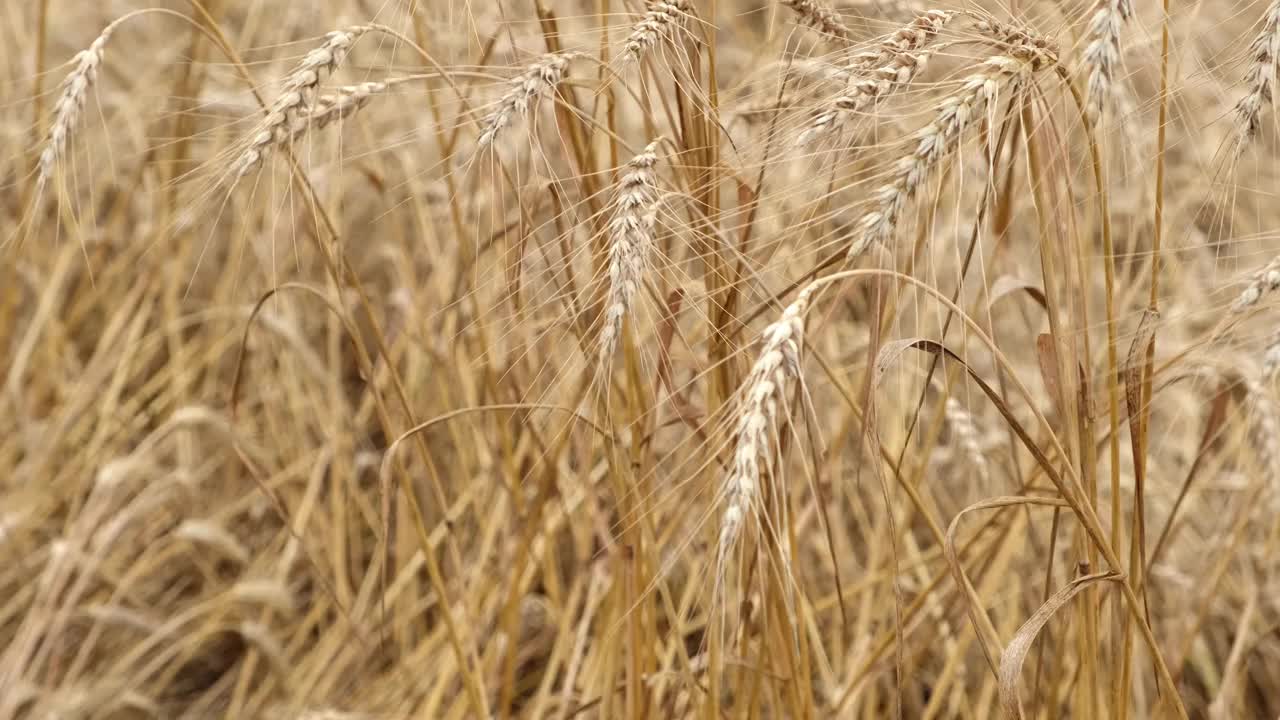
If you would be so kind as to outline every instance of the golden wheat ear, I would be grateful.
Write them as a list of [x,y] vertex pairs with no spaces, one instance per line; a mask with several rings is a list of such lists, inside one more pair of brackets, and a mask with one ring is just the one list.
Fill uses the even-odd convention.
[[954,19],[956,13],[934,10],[920,16],[896,31],[875,49],[852,56],[845,70],[849,78],[845,89],[822,106],[798,137],[797,144],[803,146],[811,144],[848,126],[875,104],[908,85],[926,66],[931,56],[929,47],[944,27]]
[[653,246],[656,221],[656,204],[659,200],[656,171],[658,140],[650,144],[628,162],[617,184],[609,227],[608,293],[598,347],[598,361],[603,368],[614,354],[625,318],[630,312]]
[[687,0],[660,0],[650,3],[645,14],[634,26],[623,46],[622,59],[628,63],[636,63],[657,46],[660,40],[672,41],[682,32],[686,31],[692,14],[692,7]]
[[1244,79],[1248,91],[1235,107],[1240,150],[1257,136],[1261,128],[1263,111],[1274,102],[1274,89],[1280,67],[1280,0],[1275,0],[1264,13],[1262,29],[1250,45],[1251,63]]
[[1098,119],[1104,114],[1108,99],[1111,95],[1117,69],[1122,59],[1121,38],[1125,23],[1133,17],[1133,6],[1131,0],[1098,0],[1089,24],[1088,33],[1089,42],[1083,54],[1083,64],[1088,79],[1086,108],[1090,116]]
[[42,194],[44,189],[64,154],[70,136],[83,110],[89,90],[93,87],[105,55],[106,46],[113,32],[124,18],[107,25],[86,50],[79,51],[75,58],[75,66],[63,81],[58,99],[54,106],[52,123],[38,161],[37,194]]
[[477,141],[478,147],[483,148],[490,146],[513,120],[527,115],[542,96],[549,94],[563,81],[572,60],[581,56],[577,52],[549,53],[527,66],[523,72],[511,80],[510,88],[498,102],[497,108],[483,121],[483,129]]
[[285,78],[281,91],[272,103],[265,118],[256,127],[247,144],[231,166],[237,181],[262,165],[273,150],[289,142],[295,135],[295,128],[304,115],[313,111],[319,100],[319,87],[324,78],[333,74],[341,65],[354,45],[362,36],[378,28],[371,25],[358,25],[329,33],[322,44],[308,53],[304,58]]

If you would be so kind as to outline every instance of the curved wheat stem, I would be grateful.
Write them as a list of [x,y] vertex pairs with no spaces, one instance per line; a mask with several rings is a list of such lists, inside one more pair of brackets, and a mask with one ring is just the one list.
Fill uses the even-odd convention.
[[655,167],[658,161],[657,148],[660,141],[654,141],[628,162],[617,186],[612,218],[609,225],[610,242],[608,272],[609,286],[598,350],[598,360],[603,367],[613,355],[621,332],[624,319],[630,312],[653,244],[653,234],[656,221],[656,204],[659,200]]
[[729,472],[724,481],[725,510],[722,521],[718,550],[722,558],[726,557],[740,535],[742,527],[753,507],[757,507],[762,474],[773,466],[780,413],[778,407],[786,405],[786,393],[790,381],[798,381],[803,385],[800,351],[803,342],[805,313],[820,284],[815,282],[806,287],[784,311],[780,319],[767,327],[762,334],[760,354],[745,382],[735,432],[735,449]]
[[977,71],[963,80],[958,91],[943,101],[941,111],[932,123],[916,133],[912,150],[894,163],[890,181],[874,191],[872,207],[862,216],[855,229],[856,235],[849,247],[847,258],[854,259],[875,244],[887,244],[894,234],[901,217],[909,202],[944,158],[958,147],[965,131],[973,120],[979,118],[994,105],[1003,89],[1015,90],[1035,72],[1056,63],[1056,55],[1049,49],[1032,46],[1013,46],[1006,53],[989,57]]
[[571,61],[580,55],[575,52],[548,54],[527,66],[524,72],[512,79],[509,91],[499,100],[497,108],[487,117],[477,143],[480,148],[488,147],[516,116],[526,116],[541,96],[554,90],[563,79]]
[[871,105],[910,83],[926,65],[931,55],[926,48],[946,25],[955,17],[955,13],[933,10],[920,16],[895,32],[875,49],[855,55],[846,67],[849,77],[846,89],[827,103],[815,114],[797,140],[798,145],[807,145],[845,126],[856,116],[867,110]]
[[1245,76],[1248,93],[1236,104],[1237,131],[1239,139],[1238,149],[1242,150],[1244,145],[1255,137],[1261,129],[1261,119],[1264,109],[1274,101],[1274,90],[1280,65],[1280,0],[1275,0],[1264,13],[1262,29],[1250,45],[1252,62]]

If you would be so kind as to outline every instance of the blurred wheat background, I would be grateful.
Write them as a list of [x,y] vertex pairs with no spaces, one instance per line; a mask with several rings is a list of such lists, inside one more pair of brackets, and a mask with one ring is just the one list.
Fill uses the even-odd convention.
[[1274,92],[1280,59],[1280,2],[1240,0],[649,0],[0,0],[0,718],[1154,718],[1280,717],[1280,331],[1280,150]]

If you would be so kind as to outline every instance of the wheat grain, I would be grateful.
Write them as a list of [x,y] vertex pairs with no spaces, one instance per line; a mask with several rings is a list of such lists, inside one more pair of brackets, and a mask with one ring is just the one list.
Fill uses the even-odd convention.
[[265,118],[259,123],[247,145],[233,164],[236,181],[260,166],[269,155],[272,149],[290,140],[294,134],[294,128],[302,115],[314,109],[319,102],[318,87],[325,77],[333,74],[346,58],[355,42],[377,27],[370,25],[357,25],[346,29],[329,33],[322,45],[310,51],[298,65],[285,78],[281,91],[272,103]]
[[729,472],[724,481],[725,510],[722,520],[718,551],[723,559],[734,545],[749,514],[757,503],[764,468],[773,467],[773,438],[778,437],[779,405],[785,406],[787,386],[792,379],[803,383],[800,352],[803,342],[805,313],[819,285],[815,283],[806,287],[784,311],[780,319],[767,327],[762,333],[760,354],[745,382],[735,432],[735,449]]
[[782,4],[792,9],[800,19],[801,23],[816,30],[829,38],[837,41],[846,46],[852,42],[852,33],[836,12],[817,0],[781,0]]
[[1244,78],[1248,93],[1236,104],[1237,130],[1239,141],[1237,148],[1241,151],[1245,144],[1256,136],[1261,128],[1261,118],[1265,107],[1274,103],[1274,90],[1280,65],[1280,0],[1275,0],[1264,13],[1262,29],[1250,45],[1250,50],[1252,62]]
[[857,115],[868,109],[871,105],[910,83],[926,65],[931,55],[926,48],[946,25],[955,17],[954,13],[931,10],[895,32],[875,49],[855,55],[845,67],[849,77],[845,90],[831,100],[815,114],[797,140],[798,145],[807,145],[845,126]]
[[75,126],[84,107],[88,93],[96,79],[104,58],[106,45],[117,26],[125,18],[121,18],[105,27],[90,45],[75,56],[75,66],[63,81],[60,93],[53,110],[53,120],[38,161],[37,194],[41,194],[63,155],[72,130]]
[[541,96],[554,90],[562,81],[571,61],[580,55],[574,52],[548,54],[527,66],[524,72],[513,79],[509,91],[499,100],[497,108],[487,117],[483,124],[484,128],[476,144],[482,148],[489,146],[510,123],[514,117],[527,115]]
[[1258,304],[1264,296],[1280,288],[1280,258],[1276,258],[1254,274],[1253,278],[1231,306],[1234,313],[1241,313]]
[[608,272],[609,286],[599,344],[598,361],[604,366],[614,354],[624,319],[630,312],[652,247],[658,197],[655,169],[658,160],[657,148],[660,141],[654,141],[629,161],[617,185],[609,228],[610,239]]
[[957,148],[972,119],[981,117],[996,101],[1003,88],[1013,91],[1033,73],[1056,63],[1056,56],[1051,49],[1028,46],[1014,46],[1005,54],[995,55],[984,61],[979,69],[962,81],[960,89],[942,102],[942,109],[932,123],[916,133],[912,149],[893,165],[890,181],[872,192],[873,204],[857,222],[847,255],[849,259],[858,257],[874,244],[886,244],[892,237],[906,206],[942,159]]
[[1089,42],[1083,54],[1083,61],[1088,79],[1086,109],[1091,117],[1100,118],[1103,113],[1114,82],[1116,69],[1121,60],[1121,35],[1124,25],[1133,15],[1132,0],[1098,0],[1089,24],[1088,33]]
[[686,28],[692,9],[687,0],[660,0],[650,3],[645,14],[634,26],[623,46],[622,58],[629,63],[637,62],[658,44],[659,39],[672,37],[673,33],[682,31]]
[[1269,382],[1274,380],[1280,368],[1280,332],[1273,334],[1266,347],[1263,353],[1262,360],[1263,379]]

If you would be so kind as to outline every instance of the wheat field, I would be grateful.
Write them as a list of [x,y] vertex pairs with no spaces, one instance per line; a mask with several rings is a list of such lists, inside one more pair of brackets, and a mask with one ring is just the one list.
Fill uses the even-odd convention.
[[1280,2],[1272,0],[154,0],[0,0],[0,621],[0,718],[144,718],[330,720],[422,718],[1280,718],[1280,138],[1275,92],[1280,63]]

